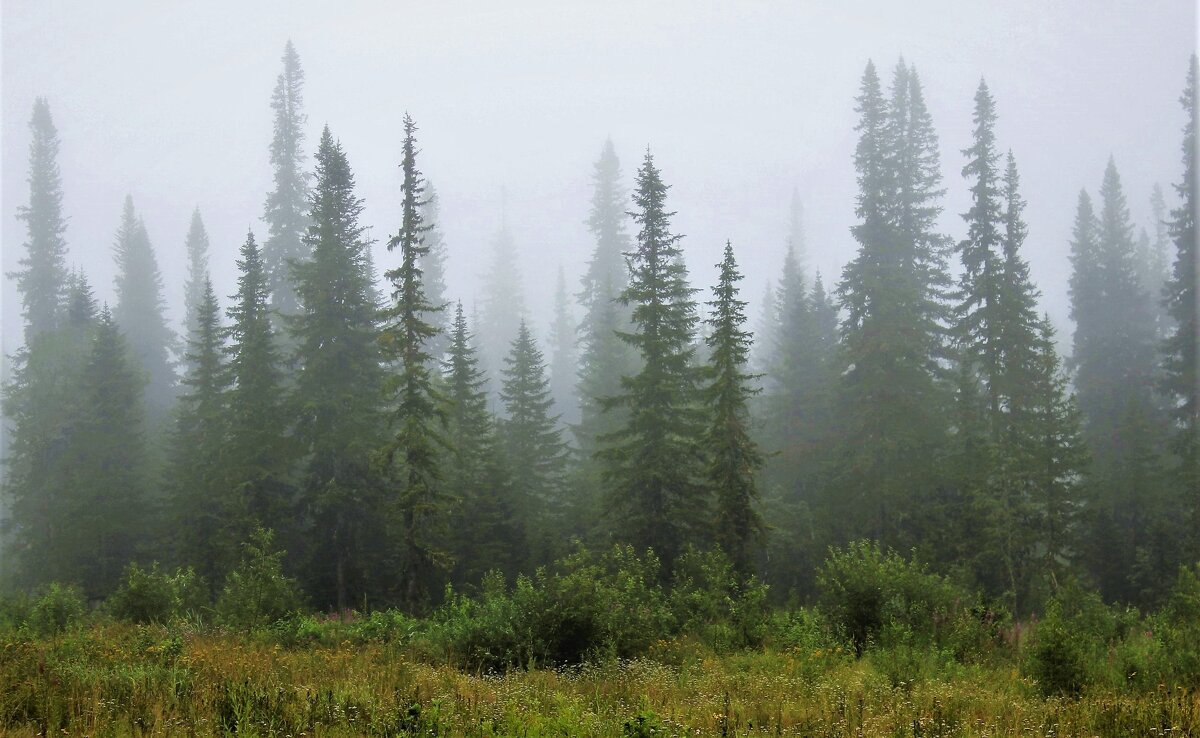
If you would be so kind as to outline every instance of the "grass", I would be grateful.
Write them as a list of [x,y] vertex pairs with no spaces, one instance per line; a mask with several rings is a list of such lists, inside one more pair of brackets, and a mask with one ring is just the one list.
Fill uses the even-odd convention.
[[236,635],[197,628],[100,622],[41,639],[12,631],[0,635],[0,725],[6,735],[148,736],[153,735],[327,736],[377,735],[484,736],[795,735],[800,736],[1041,736],[1200,735],[1200,691],[1170,684],[1136,691],[1094,687],[1075,697],[1045,697],[1018,665],[999,658],[980,665],[954,663],[926,665],[906,654],[908,679],[888,651],[873,651],[857,660],[846,649],[760,648],[718,655],[695,640],[684,638],[655,642],[646,658],[604,661],[566,669],[512,670],[502,674],[466,673],[413,643],[311,644],[287,649],[261,636]]

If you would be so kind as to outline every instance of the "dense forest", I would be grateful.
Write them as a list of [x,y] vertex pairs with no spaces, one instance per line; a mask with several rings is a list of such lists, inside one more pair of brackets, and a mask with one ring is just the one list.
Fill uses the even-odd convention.
[[[632,167],[605,141],[594,164],[592,201],[578,203],[595,245],[579,285],[559,278],[554,314],[534,324],[515,287],[515,244],[498,238],[484,296],[477,305],[449,292],[444,274],[455,247],[443,235],[437,195],[422,173],[417,123],[405,117],[397,200],[377,205],[395,214],[385,263],[375,263],[349,156],[328,125],[315,143],[305,139],[304,72],[289,42],[271,104],[276,125],[268,152],[274,185],[240,248],[236,294],[217,295],[208,273],[209,240],[199,210],[188,228],[185,336],[171,330],[154,246],[132,198],[126,200],[113,240],[116,301],[98,305],[88,274],[67,267],[59,134],[46,99],[36,101],[29,122],[28,201],[17,212],[29,231],[17,280],[26,327],[2,404],[10,435],[4,474],[3,584],[10,593],[72,583],[94,602],[109,597],[138,566],[187,571],[208,598],[219,593],[251,549],[296,581],[306,606],[317,611],[396,608],[414,616],[566,559],[619,548],[658,562],[650,579],[669,587],[706,555],[722,556],[739,587],[766,585],[775,602],[811,602],[828,553],[865,539],[910,557],[1017,618],[1039,613],[1065,588],[1096,589],[1105,601],[1154,608],[1163,605],[1181,566],[1200,561],[1196,312],[1196,58],[1191,58],[1181,99],[1181,167],[1153,191],[1153,223],[1134,224],[1116,161],[1101,172],[1064,172],[1062,186],[1081,186],[1070,245],[1072,335],[1057,337],[1029,274],[1020,165],[995,131],[1004,106],[981,80],[973,100],[971,144],[956,162],[944,162],[920,77],[906,61],[883,74],[868,62],[856,98],[856,251],[839,276],[805,272],[801,228],[783,249],[761,315],[749,316],[735,243],[727,243],[712,287],[693,285],[673,221],[670,180],[649,149]],[[969,190],[970,206],[953,234],[938,228],[947,188]]]

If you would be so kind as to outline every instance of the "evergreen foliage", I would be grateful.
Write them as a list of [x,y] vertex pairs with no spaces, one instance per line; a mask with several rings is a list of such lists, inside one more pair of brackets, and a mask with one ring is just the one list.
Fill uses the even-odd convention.
[[440,201],[432,182],[425,180],[424,198],[419,207],[422,222],[426,228],[423,241],[425,251],[418,260],[427,302],[434,308],[424,316],[425,320],[436,329],[436,333],[428,340],[428,352],[438,363],[444,358],[449,344],[450,320],[448,307],[450,303],[446,281],[448,250],[441,227]]
[[753,336],[744,329],[746,303],[738,299],[738,283],[742,276],[738,270],[731,242],[727,241],[719,270],[718,284],[713,288],[712,314],[708,321],[710,332],[707,343],[711,351],[707,384],[704,389],[704,403],[711,415],[704,437],[704,446],[708,461],[707,478],[715,495],[714,541],[726,552],[739,576],[746,577],[753,573],[753,546],[760,541],[766,529],[758,508],[757,473],[764,460],[751,436],[749,412],[750,399],[757,392],[750,384],[756,377],[746,371]]
[[17,218],[26,223],[27,239],[24,245],[25,254],[20,261],[20,271],[7,276],[16,279],[16,286],[21,295],[23,314],[26,320],[25,337],[27,344],[39,334],[57,328],[62,322],[62,313],[67,296],[68,274],[66,263],[65,218],[62,211],[62,183],[57,160],[60,142],[45,98],[39,97],[35,101],[29,124],[31,139],[29,150],[29,203],[18,208]]
[[550,328],[549,342],[551,355],[549,369],[550,392],[561,423],[565,425],[576,425],[579,419],[579,403],[574,389],[578,368],[576,357],[577,337],[577,328],[572,312],[563,269],[559,266],[554,301],[554,316]]
[[[209,239],[199,209],[197,207],[193,212],[185,242],[185,249],[187,260],[187,275],[184,287],[184,335],[189,337],[195,334],[197,317],[204,299],[205,287],[209,277]],[[185,354],[183,358],[185,369],[190,369]]]
[[628,414],[626,426],[601,438],[608,445],[599,452],[607,465],[606,509],[613,537],[640,549],[653,548],[669,569],[686,543],[709,539],[708,498],[702,481],[703,459],[699,443],[704,416],[699,409],[694,339],[697,322],[696,307],[678,243],[681,237],[671,232],[670,219],[673,213],[666,210],[667,187],[648,150],[636,179],[632,218],[640,227],[635,250],[629,253],[630,284],[621,294],[621,302],[632,307],[631,329],[618,335],[641,356],[641,369],[621,378],[621,393],[603,400],[606,408],[623,408]]

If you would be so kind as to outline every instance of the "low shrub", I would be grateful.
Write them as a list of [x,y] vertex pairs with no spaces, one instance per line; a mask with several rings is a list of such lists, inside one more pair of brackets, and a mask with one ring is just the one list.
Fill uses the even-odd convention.
[[76,586],[51,583],[40,597],[36,598],[29,609],[25,625],[34,633],[43,636],[53,635],[64,631],[82,621],[86,610],[86,602],[80,590]]
[[690,548],[677,562],[670,597],[670,607],[681,631],[698,637],[707,645],[719,652],[761,645],[769,633],[770,608],[768,602],[768,587],[752,577],[744,581],[736,574],[729,559],[719,550],[705,552]]
[[117,589],[109,598],[107,604],[109,611],[117,618],[138,623],[164,623],[191,613],[198,613],[208,606],[205,584],[192,568],[179,569],[169,574],[160,570],[156,561],[149,569],[143,569],[136,564],[129,564]]
[[303,600],[297,583],[283,574],[282,567],[283,552],[273,548],[273,532],[259,528],[243,546],[243,555],[240,563],[227,577],[215,607],[219,623],[234,629],[248,630],[270,624],[300,609]]

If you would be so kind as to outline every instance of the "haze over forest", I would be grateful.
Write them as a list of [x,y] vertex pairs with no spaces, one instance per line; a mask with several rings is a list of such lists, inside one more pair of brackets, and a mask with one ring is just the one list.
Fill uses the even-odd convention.
[[[172,324],[180,327],[186,263],[183,244],[193,208],[200,208],[211,242],[211,266],[218,295],[233,293],[237,248],[248,226],[262,234],[262,202],[270,186],[271,99],[283,43],[291,38],[302,60],[309,163],[322,126],[328,124],[350,157],[380,263],[398,214],[400,120],[407,110],[421,126],[422,169],[438,190],[447,247],[450,293],[469,306],[481,297],[480,284],[505,208],[536,333],[546,336],[556,269],[561,265],[574,291],[592,247],[586,225],[592,165],[606,136],[615,144],[628,188],[644,149],[650,145],[670,184],[672,208],[695,285],[711,284],[725,238],[735,242],[746,277],[743,292],[756,319],[766,280],[779,276],[794,191],[803,204],[806,266],[834,282],[854,251],[854,96],[867,58],[886,71],[902,56],[920,73],[940,143],[946,190],[941,230],[960,239],[969,195],[958,172],[970,137],[971,97],[983,76],[998,100],[998,136],[1021,162],[1030,234],[1025,253],[1061,339],[1069,336],[1066,299],[1067,249],[1077,191],[1097,186],[1110,154],[1120,168],[1135,224],[1150,227],[1150,189],[1175,177],[1179,69],[1195,44],[1196,10],[1190,1],[1045,3],[1034,1],[965,6],[948,3],[610,3],[573,7],[554,2],[434,4],[294,3],[8,2],[3,9],[3,269],[15,270],[25,230],[12,215],[27,196],[28,119],[35,96],[46,97],[60,133],[69,262],[86,270],[101,300],[112,300],[112,244],[125,194],[132,194],[161,265]],[[21,344],[20,298],[6,279],[3,298],[3,352],[10,355]]]

